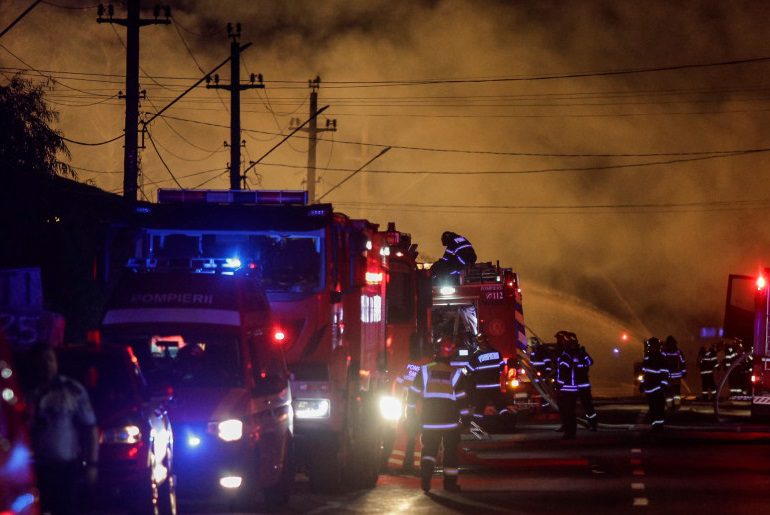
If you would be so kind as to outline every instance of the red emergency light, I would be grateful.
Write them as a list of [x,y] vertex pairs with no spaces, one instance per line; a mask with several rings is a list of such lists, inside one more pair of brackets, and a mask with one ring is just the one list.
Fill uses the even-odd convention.
[[757,278],[756,282],[756,286],[758,291],[762,290],[766,287],[767,283],[765,278],[763,278],[765,277],[761,275]]
[[286,339],[287,335],[286,334],[282,329],[278,328],[276,328],[273,332],[272,338],[275,343],[283,343]]

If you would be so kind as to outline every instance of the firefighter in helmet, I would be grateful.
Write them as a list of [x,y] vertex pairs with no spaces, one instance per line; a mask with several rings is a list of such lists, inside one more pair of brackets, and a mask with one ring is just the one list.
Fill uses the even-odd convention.
[[700,370],[702,389],[702,400],[708,400],[713,399],[717,392],[715,377],[715,372],[720,366],[715,345],[711,344],[708,348],[702,346],[698,354],[697,363]]
[[429,491],[440,444],[443,440],[443,463],[444,489],[448,491],[459,491],[458,478],[458,449],[461,431],[461,417],[466,420],[469,414],[466,387],[466,369],[452,367],[449,362],[456,350],[456,343],[450,339],[440,339],[434,362],[421,366],[408,392],[408,404],[407,418],[416,416],[417,405],[421,404],[422,451],[420,464],[421,470],[421,486],[424,492]]
[[685,359],[682,351],[678,346],[676,339],[673,336],[669,335],[662,346],[661,352],[664,357],[669,373],[669,388],[667,389],[666,404],[674,411],[678,409],[681,403],[681,382],[683,377],[685,377],[687,372]]
[[[470,396],[470,402],[474,410],[473,415],[474,419],[483,421],[487,415],[498,415],[507,422],[510,417],[515,415],[508,408],[505,396],[501,393],[501,375],[506,365],[506,361],[499,352],[490,346],[486,336],[482,333],[476,337],[477,345],[471,356],[467,366],[471,387],[469,392]],[[500,422],[503,427],[507,425]]]
[[433,264],[431,268],[433,278],[438,278],[448,276],[456,276],[466,267],[475,264],[477,257],[475,251],[470,243],[465,237],[450,231],[445,231],[441,237],[441,242],[445,247],[445,251],[442,257]]
[[658,338],[652,337],[645,341],[645,353],[643,361],[643,377],[639,390],[646,395],[649,407],[649,417],[651,421],[652,431],[657,432],[662,431],[665,420],[666,393],[669,383],[669,371],[665,356],[662,353],[662,347]]

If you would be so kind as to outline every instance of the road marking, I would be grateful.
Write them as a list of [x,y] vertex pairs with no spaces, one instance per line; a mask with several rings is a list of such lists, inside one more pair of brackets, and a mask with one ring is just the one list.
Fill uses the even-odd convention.
[[639,469],[635,469],[634,471],[633,469],[633,475],[636,476],[644,476],[645,474],[644,470]]
[[647,498],[642,497],[638,497],[633,499],[633,506],[648,506],[649,503]]
[[645,484],[643,483],[631,483],[631,488],[634,490],[644,490],[645,488]]
[[643,451],[639,448],[632,448],[631,451],[631,453],[634,453],[638,454],[642,452]]

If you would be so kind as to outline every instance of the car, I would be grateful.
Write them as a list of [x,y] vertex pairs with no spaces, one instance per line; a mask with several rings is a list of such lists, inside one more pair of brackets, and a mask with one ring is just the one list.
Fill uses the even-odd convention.
[[38,515],[40,511],[39,497],[36,487],[32,463],[32,456],[27,425],[24,419],[24,403],[17,379],[17,369],[14,365],[10,349],[1,331],[0,334],[0,499],[0,514]]
[[170,421],[163,400],[153,401],[133,350],[128,346],[100,344],[63,345],[56,349],[60,373],[81,383],[88,391],[97,420],[100,435],[98,480],[94,490],[97,503],[121,501],[121,506],[129,506],[131,513],[170,515],[176,514],[176,494],[173,461],[173,435]]

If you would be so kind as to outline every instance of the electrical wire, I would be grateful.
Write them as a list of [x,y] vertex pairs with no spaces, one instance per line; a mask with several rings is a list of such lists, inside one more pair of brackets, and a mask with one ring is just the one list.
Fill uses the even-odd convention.
[[60,136],[61,139],[69,143],[77,145],[86,146],[99,146],[111,143],[119,139],[123,138],[123,134],[119,135],[107,140],[99,142],[83,142],[64,137],[65,136]]
[[182,190],[182,187],[169,167],[158,150],[155,143],[151,133],[149,129],[145,126],[146,131],[151,144],[152,144],[153,148],[159,159],[169,174],[173,179],[176,185]]

